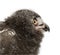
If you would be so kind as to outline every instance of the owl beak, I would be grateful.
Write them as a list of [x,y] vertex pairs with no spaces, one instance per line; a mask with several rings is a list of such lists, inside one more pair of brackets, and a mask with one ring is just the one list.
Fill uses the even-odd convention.
[[48,25],[46,23],[45,26],[43,29],[45,31],[49,31],[50,33],[50,29]]

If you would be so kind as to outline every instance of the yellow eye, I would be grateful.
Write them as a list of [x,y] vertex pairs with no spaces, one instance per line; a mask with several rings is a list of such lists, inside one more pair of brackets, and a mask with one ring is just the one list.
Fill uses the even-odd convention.
[[37,20],[33,20],[34,25],[37,25],[38,24]]

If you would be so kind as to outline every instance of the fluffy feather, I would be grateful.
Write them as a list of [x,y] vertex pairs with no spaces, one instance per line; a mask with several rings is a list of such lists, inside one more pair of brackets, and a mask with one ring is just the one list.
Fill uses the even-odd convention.
[[7,18],[5,21],[0,24],[0,31],[4,31],[0,33],[0,55],[37,55],[38,53],[38,52],[40,45],[40,41],[41,43],[43,36],[43,34],[40,30],[39,32],[35,30],[35,29],[31,21],[31,19],[38,17],[41,17],[39,15],[32,11],[28,10],[20,10],[16,12],[12,15],[12,16]]

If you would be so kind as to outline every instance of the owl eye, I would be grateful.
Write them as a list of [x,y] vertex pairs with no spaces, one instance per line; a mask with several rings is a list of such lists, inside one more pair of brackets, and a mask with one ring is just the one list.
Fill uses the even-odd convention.
[[34,25],[37,25],[38,24],[37,20],[33,20]]

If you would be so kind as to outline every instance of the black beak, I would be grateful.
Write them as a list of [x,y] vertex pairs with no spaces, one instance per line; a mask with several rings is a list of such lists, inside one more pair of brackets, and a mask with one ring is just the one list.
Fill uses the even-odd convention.
[[44,27],[43,30],[51,32],[50,31],[50,29],[48,25],[45,25],[45,29]]

